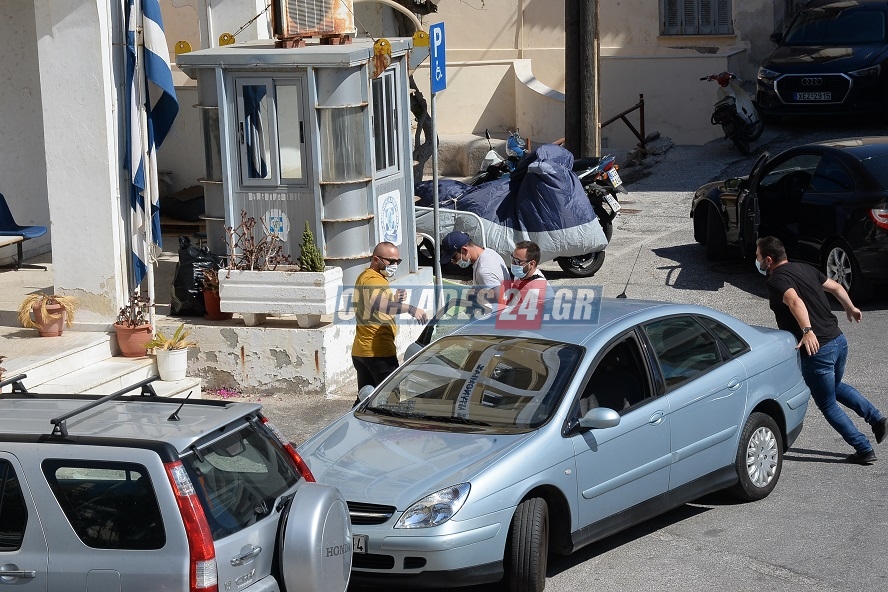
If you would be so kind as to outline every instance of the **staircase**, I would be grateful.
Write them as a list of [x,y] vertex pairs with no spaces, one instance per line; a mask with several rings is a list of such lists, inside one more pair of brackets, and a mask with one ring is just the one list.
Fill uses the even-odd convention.
[[[100,331],[76,331],[68,330],[58,337],[38,337],[29,335],[21,338],[4,337],[3,352],[9,358],[2,364],[6,369],[3,378],[10,378],[19,374],[28,375],[22,382],[28,391],[34,393],[65,394],[77,394],[81,393],[107,395],[147,378],[158,375],[154,356],[127,358],[120,356],[115,335]],[[169,382],[157,380],[151,383],[157,395],[170,397],[185,396],[192,392],[191,398],[201,398],[201,379],[188,377],[183,381]],[[3,387],[3,392],[10,392],[11,386]]]

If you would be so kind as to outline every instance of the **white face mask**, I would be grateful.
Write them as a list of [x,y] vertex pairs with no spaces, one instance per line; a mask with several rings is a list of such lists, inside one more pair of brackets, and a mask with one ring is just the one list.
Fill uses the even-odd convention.
[[457,264],[459,267],[464,269],[469,267],[473,264],[470,260],[466,259],[465,260],[460,257],[457,261]]
[[511,272],[513,276],[517,279],[521,279],[525,277],[526,273],[524,266],[520,265],[512,264],[511,267]]
[[761,261],[757,260],[755,261],[756,265],[756,268],[760,274],[765,275],[767,275],[768,268],[763,268],[762,265],[764,262],[764,260]]
[[391,265],[387,265],[384,269],[384,275],[387,277],[393,277],[396,273],[398,268],[398,264],[389,264]]

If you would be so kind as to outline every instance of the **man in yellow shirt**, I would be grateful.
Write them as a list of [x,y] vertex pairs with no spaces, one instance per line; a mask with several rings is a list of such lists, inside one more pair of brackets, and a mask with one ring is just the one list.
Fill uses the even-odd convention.
[[408,313],[421,323],[428,321],[425,310],[405,303],[406,294],[405,290],[390,291],[388,278],[394,277],[400,262],[398,247],[391,242],[381,242],[375,247],[369,267],[358,276],[355,287],[354,302],[356,333],[352,349],[352,361],[357,372],[358,390],[367,385],[376,387],[399,366],[395,344],[396,326],[394,316],[403,313]]

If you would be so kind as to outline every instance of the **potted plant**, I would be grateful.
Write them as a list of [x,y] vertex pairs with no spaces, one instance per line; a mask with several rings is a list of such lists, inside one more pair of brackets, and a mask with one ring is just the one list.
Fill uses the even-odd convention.
[[242,211],[242,223],[236,228],[227,227],[228,257],[228,269],[219,275],[220,297],[222,309],[242,314],[247,327],[261,323],[265,315],[271,313],[295,315],[300,328],[318,325],[321,315],[333,313],[336,309],[342,284],[342,271],[340,267],[325,266],[323,257],[316,245],[308,221],[303,232],[302,254],[297,265],[283,252],[280,237],[266,228],[262,238],[258,239],[253,234],[258,222]]
[[157,368],[162,381],[177,381],[185,379],[187,367],[187,348],[197,346],[197,343],[188,339],[190,331],[185,330],[183,322],[176,330],[171,337],[166,337],[159,329],[153,339],[146,344],[147,348],[154,349],[157,361]]
[[40,291],[26,296],[19,307],[18,318],[22,326],[26,328],[36,328],[40,336],[60,336],[65,326],[70,328],[73,324],[74,318],[74,307],[75,301],[73,297],[60,295],[48,295]]
[[205,317],[208,320],[228,320],[232,318],[233,313],[221,311],[219,291],[219,282],[218,271],[214,269],[203,269],[203,280],[202,284],[203,288],[204,303],[206,312]]
[[149,314],[150,301],[147,297],[139,295],[139,290],[135,290],[126,305],[120,309],[114,327],[121,352],[125,357],[138,357],[145,356],[147,352],[146,344],[152,339],[152,328],[148,320]]

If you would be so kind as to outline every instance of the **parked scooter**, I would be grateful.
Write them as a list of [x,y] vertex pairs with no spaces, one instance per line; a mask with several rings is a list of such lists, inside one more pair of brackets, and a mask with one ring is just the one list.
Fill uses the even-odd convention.
[[489,146],[489,150],[483,159],[478,173],[467,182],[470,186],[475,186],[498,179],[511,173],[517,164],[529,151],[529,141],[521,137],[518,128],[514,131],[509,131],[506,147],[506,157],[501,156],[492,146],[489,130],[484,130]]
[[715,104],[711,120],[712,125],[721,125],[726,138],[730,138],[739,151],[745,155],[750,154],[750,142],[760,138],[765,125],[762,116],[754,102],[749,95],[742,87],[739,80],[734,74],[725,71],[718,74],[712,74],[699,80],[704,81],[715,81],[719,84],[718,93],[718,100]]
[[[617,194],[628,193],[620,178],[614,156],[607,155],[600,157],[586,157],[578,159],[574,162],[573,170],[579,179],[591,203],[608,241],[611,240],[614,219],[621,209]],[[589,277],[595,274],[603,265],[605,254],[604,250],[583,255],[568,257],[559,257],[555,259],[561,269],[575,277]]]

